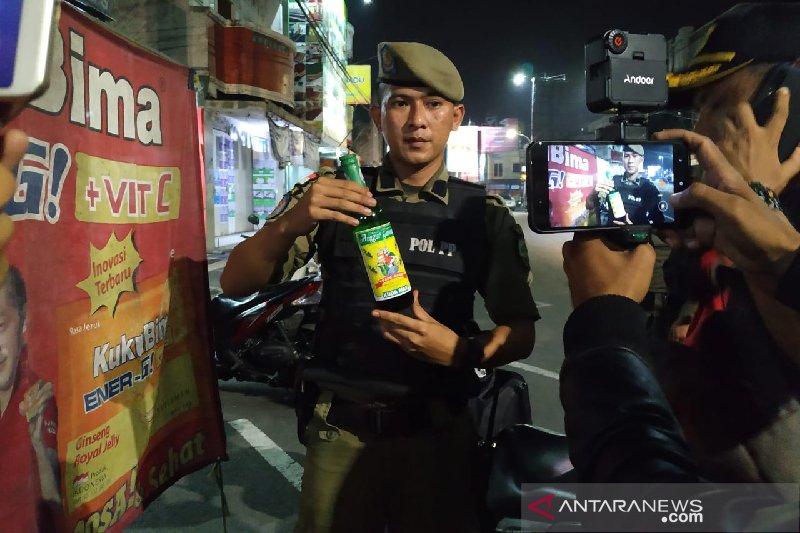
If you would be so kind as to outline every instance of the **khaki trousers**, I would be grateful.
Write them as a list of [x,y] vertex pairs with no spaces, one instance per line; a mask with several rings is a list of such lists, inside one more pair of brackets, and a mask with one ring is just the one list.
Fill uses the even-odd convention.
[[328,423],[326,419],[331,407],[332,393],[323,392],[316,406],[314,415],[306,431],[307,447],[296,533],[469,533],[478,531],[477,506],[477,438],[471,417],[467,410],[453,416],[442,402],[431,401],[432,427],[413,435],[397,437],[383,437],[366,434],[356,434]]

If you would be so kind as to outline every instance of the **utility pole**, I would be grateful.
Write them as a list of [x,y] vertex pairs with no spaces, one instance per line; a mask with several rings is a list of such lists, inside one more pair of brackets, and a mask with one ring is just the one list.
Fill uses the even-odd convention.
[[540,76],[532,76],[530,80],[531,84],[530,127],[530,138],[531,140],[535,139],[534,130],[534,123],[535,95],[536,83],[537,79],[544,82],[557,81],[566,81],[566,75],[562,73],[557,75],[548,75],[546,73]]

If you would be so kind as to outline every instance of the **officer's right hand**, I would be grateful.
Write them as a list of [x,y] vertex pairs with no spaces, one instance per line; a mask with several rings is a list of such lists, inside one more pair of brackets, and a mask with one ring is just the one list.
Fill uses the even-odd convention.
[[369,189],[351,181],[319,177],[302,196],[296,205],[286,212],[283,217],[289,231],[298,236],[308,234],[320,221],[331,220],[354,226],[358,225],[358,220],[350,214],[357,214],[370,215],[376,203]]
[[600,195],[605,196],[614,188],[614,184],[613,180],[611,180],[601,177],[599,177],[596,183],[595,187],[595,191],[599,193]]

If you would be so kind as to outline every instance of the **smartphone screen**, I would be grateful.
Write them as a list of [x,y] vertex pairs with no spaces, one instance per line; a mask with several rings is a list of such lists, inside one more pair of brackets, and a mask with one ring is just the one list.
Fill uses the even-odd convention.
[[664,227],[678,223],[675,212],[668,200],[671,195],[687,187],[689,179],[688,152],[683,143],[644,141],[628,143],[586,142],[539,142],[531,144],[528,149],[529,176],[528,181],[529,221],[534,230],[545,232],[573,231],[626,226],[649,226]]
[[7,88],[11,86],[14,80],[14,76],[22,8],[22,0],[3,0],[3,12],[0,18],[0,88]]

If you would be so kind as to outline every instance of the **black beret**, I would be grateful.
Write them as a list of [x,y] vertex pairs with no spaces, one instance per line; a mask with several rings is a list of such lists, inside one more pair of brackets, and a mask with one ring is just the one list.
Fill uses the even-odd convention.
[[442,96],[455,103],[462,102],[464,95],[464,87],[459,72],[451,60],[438,50],[425,44],[413,42],[383,42],[378,45],[379,73],[378,82],[392,85],[429,87]]

